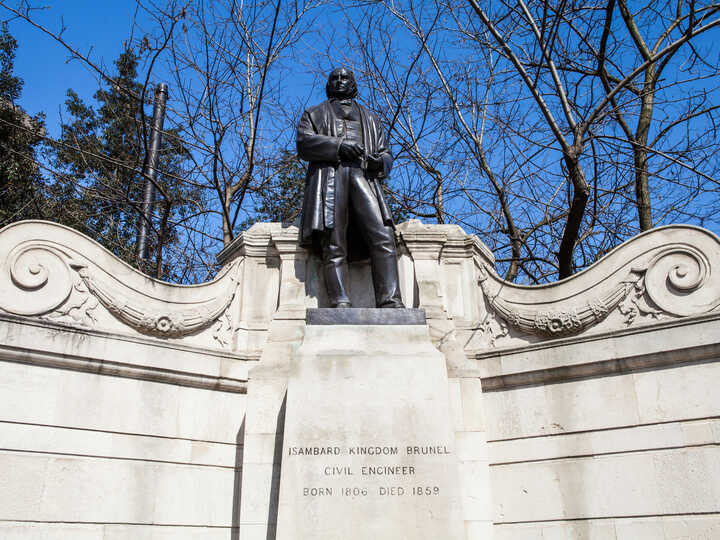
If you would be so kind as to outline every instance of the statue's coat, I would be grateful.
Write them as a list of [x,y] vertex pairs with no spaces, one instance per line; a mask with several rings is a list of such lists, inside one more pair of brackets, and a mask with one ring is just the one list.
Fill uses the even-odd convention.
[[[341,139],[336,134],[336,114],[330,101],[326,101],[305,111],[298,124],[296,141],[299,157],[310,162],[306,178],[302,216],[299,235],[300,246],[317,248],[317,234],[334,227],[335,191],[335,172],[340,163],[338,152]],[[383,163],[382,169],[374,176],[365,175],[378,201],[384,225],[395,227],[390,211],[383,197],[379,180],[387,177],[392,167],[392,156],[387,145],[383,130],[376,115],[355,101],[360,114],[364,146],[366,155],[380,153]],[[348,260],[358,260],[367,257],[367,248],[357,234],[353,234],[351,218],[348,233]]]

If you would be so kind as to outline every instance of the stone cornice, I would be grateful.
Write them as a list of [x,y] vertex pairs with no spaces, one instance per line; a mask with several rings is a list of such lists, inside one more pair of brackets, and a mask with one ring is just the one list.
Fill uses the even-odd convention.
[[[468,357],[477,360],[505,357],[516,355],[525,355],[538,351],[547,351],[556,350],[560,347],[575,345],[590,345],[596,342],[600,342],[610,339],[618,340],[631,336],[656,332],[660,332],[671,329],[681,329],[694,326],[701,323],[711,323],[720,324],[720,311],[705,314],[682,318],[657,321],[650,324],[641,325],[615,330],[577,335],[560,338],[550,341],[542,341],[530,344],[501,347],[476,351],[467,351]],[[688,333],[686,337],[692,342],[694,337]],[[720,344],[720,334],[718,334],[718,341]]]
[[522,346],[500,348],[480,352],[467,356],[475,361],[473,366],[469,366],[456,376],[481,378],[484,391],[497,391],[516,387],[555,383],[604,375],[626,373],[652,368],[667,367],[702,361],[720,361],[720,312],[669,320],[614,331],[574,336]]
[[256,223],[247,230],[241,233],[228,245],[223,250],[217,254],[216,259],[220,265],[226,265],[234,259],[240,256],[257,257],[266,257],[272,245],[275,238],[282,238],[297,243],[297,227],[285,225],[281,223]]
[[558,383],[595,377],[628,373],[649,369],[654,369],[706,361],[720,362],[720,344],[712,344],[682,349],[675,349],[632,356],[624,358],[612,358],[602,361],[544,369],[491,377],[481,377],[482,388],[484,392],[508,390],[514,388]]
[[[260,356],[234,354],[185,345],[181,343],[161,341],[149,338],[71,327],[65,324],[5,314],[0,314],[0,324],[7,325],[5,331],[13,338],[26,332],[35,336],[32,349],[17,345],[7,338],[0,342],[0,362],[5,361],[142,380],[235,393],[245,393],[249,366],[256,363]],[[149,364],[149,359],[154,360],[153,355],[133,354],[133,351],[150,351],[155,350],[170,358],[202,358],[204,362],[197,362],[196,370],[166,368],[180,363],[166,363],[162,366]],[[242,362],[246,368],[232,371],[242,376],[225,376],[223,364],[232,365],[236,362]]]
[[[257,361],[260,357],[259,353],[230,352],[221,348],[210,348],[186,344],[181,341],[166,341],[140,335],[132,335],[91,328],[79,327],[72,324],[10,314],[0,313],[0,323],[15,324],[45,330],[49,333],[62,333],[68,331],[87,339],[92,338],[107,339],[135,344],[145,347],[159,347],[165,350],[175,351],[192,354],[201,354],[206,356],[243,361]],[[253,328],[243,328],[253,330]]]
[[186,372],[108,361],[101,358],[93,358],[50,352],[40,352],[33,350],[12,347],[0,344],[0,361],[6,361],[31,365],[76,371],[176,385],[202,389],[242,394],[247,393],[247,380],[238,380],[221,377],[212,377],[198,373]]

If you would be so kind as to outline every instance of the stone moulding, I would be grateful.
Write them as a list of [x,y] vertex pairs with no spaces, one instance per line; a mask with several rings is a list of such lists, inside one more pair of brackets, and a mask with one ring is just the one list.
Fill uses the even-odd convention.
[[149,381],[201,389],[243,394],[247,394],[247,381],[223,377],[215,377],[200,373],[185,372],[176,370],[161,369],[150,366],[136,365],[93,358],[88,358],[77,355],[61,354],[45,351],[40,352],[0,345],[3,361],[46,367],[56,368],[124,378]]
[[95,319],[93,312],[99,302],[120,322],[143,334],[164,338],[178,338],[198,332],[210,326],[227,311],[235,296],[239,284],[243,258],[239,258],[224,268],[214,280],[204,284],[187,286],[170,284],[149,278],[131,267],[85,236],[69,228],[49,222],[29,221],[10,225],[0,232],[0,310],[15,315],[36,317],[91,326]]
[[531,287],[516,285],[502,280],[488,265],[478,262],[478,281],[490,310],[511,327],[523,333],[547,337],[560,337],[579,333],[601,322],[617,309],[623,317],[627,327],[640,315],[653,317],[681,317],[709,312],[720,306],[720,278],[716,269],[720,267],[720,240],[710,232],[696,227],[682,225],[658,228],[640,235],[619,246],[586,270],[559,282],[547,285]]

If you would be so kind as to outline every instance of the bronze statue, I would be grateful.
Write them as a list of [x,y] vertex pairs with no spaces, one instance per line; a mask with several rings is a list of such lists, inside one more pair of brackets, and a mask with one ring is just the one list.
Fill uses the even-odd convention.
[[348,261],[370,258],[376,304],[380,308],[404,308],[400,295],[393,221],[383,197],[379,180],[387,178],[392,166],[392,159],[380,122],[375,114],[356,102],[357,86],[352,72],[344,68],[337,68],[330,73],[326,88],[328,100],[305,111],[299,122],[296,141],[299,157],[310,162],[307,174],[300,231],[300,245],[318,248],[322,254],[323,270],[328,296],[332,307],[349,308],[351,304],[347,291],[348,283]]

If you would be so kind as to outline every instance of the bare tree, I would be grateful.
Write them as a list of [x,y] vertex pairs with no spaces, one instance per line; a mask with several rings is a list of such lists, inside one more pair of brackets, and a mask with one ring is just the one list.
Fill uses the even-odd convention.
[[260,187],[267,179],[272,162],[286,145],[278,144],[277,125],[284,112],[289,65],[293,48],[312,22],[310,14],[318,2],[277,0],[243,3],[233,0],[206,2],[199,0],[186,7],[183,32],[170,40],[170,70],[173,74],[177,97],[173,118],[183,140],[192,144],[192,154],[196,164],[193,180],[199,187],[213,192],[217,202],[211,206],[222,216],[222,243],[227,244],[233,239],[248,193]]
[[[166,181],[154,183],[160,198],[151,224],[156,252],[156,273],[162,265],[163,246],[171,230],[184,232],[175,238],[185,246],[176,255],[195,269],[173,278],[183,281],[205,277],[214,270],[213,256],[220,245],[229,243],[242,222],[239,218],[253,212],[247,196],[267,185],[287,158],[283,152],[292,136],[292,130],[278,124],[286,121],[290,67],[298,40],[311,25],[310,12],[319,2],[272,1],[247,3],[233,1],[171,0],[165,2],[137,2],[138,18],[129,45],[139,54],[143,70],[139,78],[141,85],[126,84],[89,53],[84,53],[66,40],[64,25],[53,31],[34,20],[35,8],[26,0],[14,5],[0,1],[0,6],[52,38],[69,53],[69,59],[84,63],[101,81],[138,108],[141,117],[135,126],[141,146],[133,163],[116,163],[87,140],[68,138],[48,143],[76,155],[79,161],[91,162],[109,171],[93,180],[110,185],[117,176],[137,175],[141,167],[144,147],[147,151],[149,122],[142,104],[149,104],[149,90],[159,80],[171,83],[164,137],[180,148],[188,159],[182,171],[161,171],[160,178],[171,181],[180,191],[192,195],[190,200],[178,200]],[[129,212],[139,214],[140,202],[132,192],[118,193],[117,203],[126,207]],[[49,174],[75,184],[69,188],[81,197],[86,185],[55,169]],[[193,205],[179,213],[169,211],[189,202]]]
[[[569,2],[501,2],[490,14],[475,0],[468,0],[500,55],[511,63],[553,135],[566,167],[567,178],[572,186],[572,197],[558,254],[560,278],[573,273],[573,257],[576,244],[582,237],[581,226],[590,194],[582,157],[589,143],[611,115],[621,121],[621,109],[628,105],[618,100],[627,95],[638,77],[643,75],[645,79],[639,92],[640,108],[637,127],[634,134],[625,129],[634,150],[636,198],[642,230],[651,226],[647,162],[647,143],[653,110],[653,100],[659,79],[665,67],[683,46],[690,46],[698,36],[720,24],[715,5],[700,6],[693,2],[686,13],[682,12],[683,2],[678,2],[670,23],[656,40],[651,50],[645,44],[625,1],[619,0],[620,13],[631,37],[640,52],[640,58],[634,63],[623,57],[622,62],[609,64],[607,42],[611,35],[615,42],[621,42],[624,37],[612,23],[614,3],[592,5]],[[602,81],[602,93],[594,87],[593,77],[585,77],[583,72],[563,71],[557,67],[584,50],[596,51],[595,64],[587,68]],[[660,14],[672,8],[670,3],[653,5]],[[611,79],[609,65],[614,67]]]
[[[170,227],[183,227],[188,259],[200,257],[207,272],[212,269],[211,255],[257,216],[295,216],[303,169],[292,156],[294,125],[311,90],[295,83],[311,76],[318,92],[329,67],[342,64],[354,69],[361,87],[360,98],[383,117],[397,162],[386,188],[399,219],[417,216],[438,223],[456,223],[479,236],[494,250],[507,279],[535,283],[572,274],[640,230],[680,220],[717,228],[717,174],[718,54],[708,36],[720,23],[719,3],[653,0],[638,7],[626,1],[502,0],[493,3],[476,0],[420,0],[328,3],[318,11],[319,0],[292,1],[264,0],[250,4],[229,0],[172,0],[137,3],[151,21],[146,29],[136,26],[135,48],[143,54],[145,87],[170,76],[167,129],[187,151],[188,161],[176,180],[192,195],[192,206],[179,215],[168,212],[169,195],[153,220],[160,235]],[[60,31],[54,38],[110,85],[114,79],[103,66],[65,42]],[[30,10],[14,10],[34,24]],[[274,190],[293,191],[282,197],[273,197]],[[281,211],[273,207],[274,200],[283,201]]]

